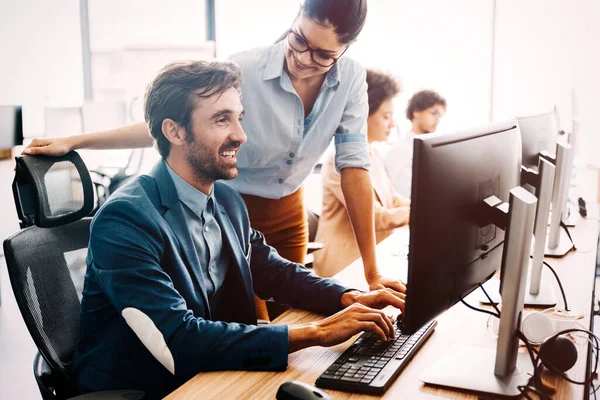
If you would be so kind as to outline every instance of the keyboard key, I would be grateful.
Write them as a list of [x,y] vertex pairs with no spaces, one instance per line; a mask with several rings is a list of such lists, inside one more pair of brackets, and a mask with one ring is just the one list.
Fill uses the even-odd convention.
[[360,382],[361,379],[359,378],[351,377],[347,377],[345,376],[340,379],[341,381],[350,382]]
[[370,378],[364,378],[360,380],[360,383],[364,383],[368,384],[373,380]]

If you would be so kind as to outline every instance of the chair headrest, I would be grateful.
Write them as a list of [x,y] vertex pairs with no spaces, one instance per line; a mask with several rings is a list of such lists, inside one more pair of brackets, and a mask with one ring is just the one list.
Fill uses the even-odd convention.
[[35,224],[39,227],[53,227],[63,225],[80,219],[90,214],[94,205],[94,198],[93,185],[87,168],[78,153],[73,151],[61,157],[37,156],[24,156],[16,157],[16,172],[12,187],[15,204],[20,221],[21,229]]

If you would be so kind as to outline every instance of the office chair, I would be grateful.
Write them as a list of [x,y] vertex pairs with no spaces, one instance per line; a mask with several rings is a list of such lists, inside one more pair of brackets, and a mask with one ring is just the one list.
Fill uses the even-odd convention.
[[319,250],[325,247],[324,243],[315,242],[316,233],[317,233],[319,219],[319,215],[312,211],[308,209],[306,211],[306,215],[308,227],[308,235],[307,254],[305,260],[305,267],[312,268],[314,261],[314,252]]
[[[16,175],[12,187],[16,207],[22,229],[4,241],[4,250],[10,280],[17,303],[29,332],[39,351],[35,357],[33,366],[35,379],[44,400],[66,399],[74,393],[74,385],[68,368],[79,337],[80,305],[86,268],[85,260],[89,238],[90,218],[85,218],[92,210],[94,201],[92,183],[85,165],[77,153],[71,152],[61,157],[29,156],[17,157]],[[76,400],[93,399],[141,399],[145,395],[141,392],[125,391],[109,391],[76,396]]]

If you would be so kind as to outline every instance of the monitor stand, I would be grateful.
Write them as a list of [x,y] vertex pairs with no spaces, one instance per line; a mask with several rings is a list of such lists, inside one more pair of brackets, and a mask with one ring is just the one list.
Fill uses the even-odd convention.
[[518,387],[526,384],[533,372],[533,367],[528,353],[517,353],[517,365],[511,374],[505,377],[499,377],[494,374],[496,355],[496,350],[488,348],[459,344],[453,346],[447,351],[427,370],[418,378],[423,382],[430,385],[442,386],[460,389],[466,389],[482,393],[491,393],[503,396],[520,396]]
[[570,203],[568,203],[567,207],[566,207],[568,210],[567,214],[568,214],[567,218],[563,217],[563,221],[567,227],[575,227],[577,223],[581,220],[581,216],[579,214],[579,209]]
[[554,248],[550,248],[548,244],[550,242],[549,238],[546,242],[546,245],[544,253],[546,257],[560,258],[564,256],[572,250],[573,246],[569,238],[564,230],[561,227],[559,232],[560,238],[558,242],[558,246]]
[[564,220],[563,221],[567,227],[575,227],[578,222],[580,221],[581,217],[578,215],[571,214],[569,217]]
[[[530,293],[529,288],[531,287],[530,280],[528,279],[526,288],[528,288],[525,294],[524,305],[528,307],[546,308],[553,307],[557,304],[557,299],[554,286],[554,276],[544,268],[542,275],[539,293],[534,295]],[[500,281],[496,279],[491,279],[482,285],[495,305],[501,303],[501,298],[499,290]],[[489,300],[484,293],[480,291],[479,302],[487,305],[491,304]]]
[[[440,357],[419,379],[428,384],[504,396],[516,396],[520,394],[518,386],[526,384],[533,370],[532,364],[528,354],[519,352],[519,340],[516,333],[520,326],[528,272],[537,198],[521,187],[510,190],[509,207],[503,249],[501,271],[503,307],[501,314],[496,349],[483,348],[464,344],[453,346]],[[501,225],[492,220],[497,226]],[[497,212],[500,207],[495,206]]]

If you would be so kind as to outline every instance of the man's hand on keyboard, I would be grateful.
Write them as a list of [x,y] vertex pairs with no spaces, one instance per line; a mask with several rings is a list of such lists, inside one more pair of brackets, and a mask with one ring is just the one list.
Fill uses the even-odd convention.
[[368,307],[359,302],[355,302],[337,313],[320,321],[310,324],[291,326],[288,327],[289,342],[288,349],[289,353],[311,346],[332,346],[343,342],[355,335],[363,331],[373,331],[382,341],[386,341],[395,337],[394,319],[386,315],[383,311]]
[[320,336],[320,346],[330,346],[338,344],[348,339],[361,331],[373,331],[382,341],[386,341],[395,337],[394,320],[382,311],[368,307],[358,302],[347,307],[341,311],[317,323]]

